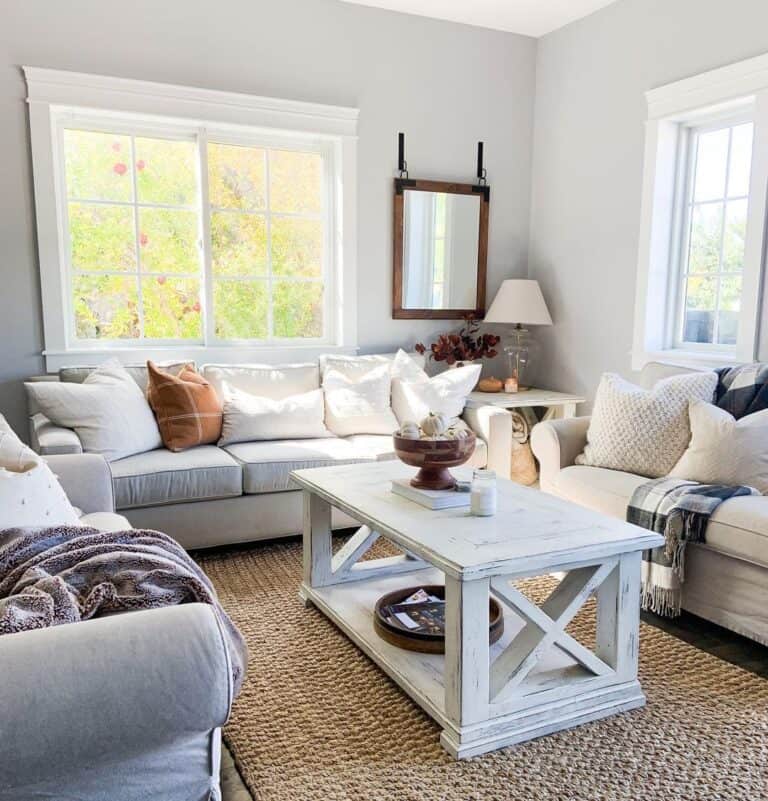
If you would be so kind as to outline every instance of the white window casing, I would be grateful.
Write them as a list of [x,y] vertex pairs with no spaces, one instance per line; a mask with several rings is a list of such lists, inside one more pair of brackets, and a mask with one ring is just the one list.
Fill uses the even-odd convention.
[[[265,361],[271,363],[312,358],[325,351],[355,353],[357,337],[356,290],[356,225],[357,109],[253,96],[244,94],[29,67],[24,67],[28,93],[44,327],[46,367],[51,372],[66,364],[98,364],[109,355],[119,355],[124,362],[143,362],[146,358],[219,362]],[[323,155],[325,204],[329,225],[324,240],[325,286],[324,316],[325,334],[321,340],[289,340],[220,342],[214,336],[212,314],[205,315],[203,338],[201,342],[83,342],[74,338],[71,327],[66,220],[66,194],[61,147],[63,126],[79,124],[148,135],[190,137],[198,142],[204,168],[207,140],[261,147],[290,147]],[[204,307],[211,309],[210,221],[208,213],[202,213]],[[207,170],[200,169],[200,192],[207,199]]]
[[[650,361],[664,361],[679,364],[714,366],[753,361],[756,353],[764,256],[763,249],[766,214],[766,188],[768,184],[768,54],[714,70],[646,92],[648,111],[646,130],[632,360],[632,369],[639,370]],[[700,345],[693,347],[679,341],[677,334],[678,299],[685,195],[687,140],[693,127],[707,123],[717,124],[720,119],[724,126],[751,119],[754,127],[738,340],[734,346]]]

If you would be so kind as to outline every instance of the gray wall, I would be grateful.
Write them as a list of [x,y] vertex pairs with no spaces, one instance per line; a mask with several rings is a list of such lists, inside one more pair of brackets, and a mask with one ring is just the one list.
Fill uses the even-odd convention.
[[593,395],[600,374],[606,370],[628,373],[630,365],[640,212],[646,90],[768,51],[768,4],[763,0],[623,0],[539,40],[537,58],[530,261],[530,276],[540,280],[556,325],[538,332],[544,348],[538,369],[539,381],[557,388]]
[[525,275],[527,263],[535,39],[323,0],[220,0],[214,4],[195,0],[135,0],[128,4],[114,0],[0,0],[0,335],[0,409],[20,431],[25,407],[20,379],[42,371],[42,332],[25,91],[19,65],[25,64],[359,107],[359,286],[358,297],[359,343],[365,351],[408,345],[452,324],[391,320],[391,183],[396,156],[396,132],[406,130],[411,176],[468,180],[473,176],[476,141],[484,139],[492,191],[488,290],[491,298],[503,278]]

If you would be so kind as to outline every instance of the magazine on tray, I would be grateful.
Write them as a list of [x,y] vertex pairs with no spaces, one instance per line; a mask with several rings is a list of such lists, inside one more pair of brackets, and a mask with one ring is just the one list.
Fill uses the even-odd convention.
[[382,610],[384,616],[392,624],[406,631],[437,635],[445,635],[445,601],[428,593],[424,589],[420,589],[398,604],[392,604]]

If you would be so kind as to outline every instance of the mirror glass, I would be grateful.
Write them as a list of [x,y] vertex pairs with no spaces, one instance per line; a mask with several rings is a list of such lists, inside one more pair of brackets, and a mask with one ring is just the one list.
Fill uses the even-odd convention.
[[478,273],[478,252],[480,225],[481,197],[477,194],[456,194],[406,190],[404,192],[402,259],[403,268],[401,305],[403,309],[474,309],[476,305]]

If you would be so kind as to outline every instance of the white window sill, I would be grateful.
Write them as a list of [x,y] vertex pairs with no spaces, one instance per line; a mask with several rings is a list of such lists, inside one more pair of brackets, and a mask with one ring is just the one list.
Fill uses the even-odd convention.
[[734,352],[710,351],[690,351],[679,349],[670,349],[659,351],[646,351],[632,354],[632,369],[639,372],[649,363],[658,363],[676,366],[701,369],[726,367],[748,363],[752,360]]
[[194,362],[198,367],[207,363],[235,364],[242,363],[258,363],[273,364],[312,361],[324,354],[355,355],[359,349],[355,346],[311,344],[307,345],[233,346],[210,346],[198,345],[182,346],[178,345],[128,348],[121,347],[87,348],[75,348],[59,351],[45,350],[46,371],[53,374],[63,367],[82,366],[97,366],[114,357],[126,365],[144,364],[149,359],[159,362],[176,362],[187,361]]

